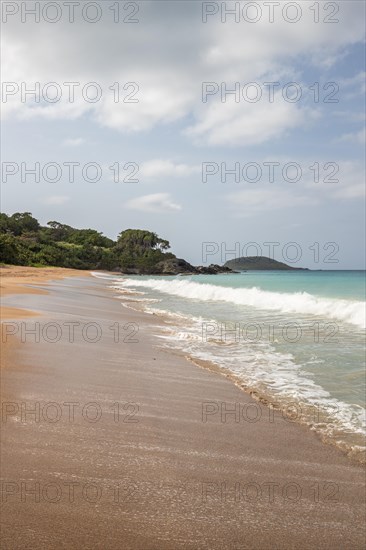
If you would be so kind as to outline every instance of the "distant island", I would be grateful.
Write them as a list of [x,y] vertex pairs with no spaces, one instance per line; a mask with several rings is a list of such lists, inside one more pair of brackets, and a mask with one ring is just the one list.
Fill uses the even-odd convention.
[[224,265],[232,270],[240,271],[259,270],[308,270],[308,268],[298,268],[290,266],[282,262],[263,256],[251,256],[249,257],[242,257],[227,261]]

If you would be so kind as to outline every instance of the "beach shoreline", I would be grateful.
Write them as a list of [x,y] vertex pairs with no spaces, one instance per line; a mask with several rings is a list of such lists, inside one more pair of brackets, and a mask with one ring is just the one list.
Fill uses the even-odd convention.
[[[37,293],[6,293],[6,307],[38,313],[34,320],[26,320],[29,337],[24,338],[21,329],[6,338],[6,363],[2,371],[3,433],[3,535],[6,548],[120,548],[173,549],[217,548],[280,549],[335,548],[341,545],[357,550],[363,547],[363,468],[353,463],[337,449],[326,445],[305,427],[286,421],[278,411],[272,411],[239,388],[230,380],[206,368],[200,368],[180,356],[161,349],[155,336],[160,320],[155,316],[122,307],[104,280],[92,278],[86,272],[75,272],[73,277],[29,280],[25,284],[37,283]],[[243,410],[261,413],[260,419],[254,422],[252,414],[243,417]],[[76,483],[74,501],[70,501],[70,483]],[[70,405],[64,403],[74,403],[74,416],[70,422]],[[40,338],[37,342],[34,330],[38,321]],[[74,339],[70,339],[70,323],[74,323]],[[62,336],[56,342],[55,335],[60,328]],[[94,342],[97,329],[101,338]]]
[[[0,299],[8,295],[17,294],[47,294],[47,290],[38,288],[36,286],[47,284],[48,281],[61,279],[66,277],[81,276],[90,276],[89,272],[78,270],[64,268],[44,267],[40,268],[25,266],[2,265],[0,268]],[[7,307],[0,304],[0,320],[22,318],[37,315],[36,311],[29,311],[17,308]]]
[[[162,347],[184,357],[195,365],[225,377],[256,401],[280,412],[288,420],[315,432],[325,444],[334,446],[345,454],[352,462],[366,464],[364,431],[355,429],[355,426],[340,422],[340,415],[335,418],[335,413],[341,411],[338,407],[344,405],[341,401],[336,406],[333,401],[297,399],[294,395],[276,393],[268,382],[249,378],[247,372],[241,373],[232,368],[231,354],[236,353],[236,365],[246,364],[245,354],[237,355],[238,348],[244,351],[250,341],[240,340],[241,334],[236,323],[235,334],[237,346],[233,346],[233,342],[226,342],[226,326],[222,322],[221,329],[225,335],[220,337],[220,323],[202,310],[203,318],[182,313],[180,307],[184,310],[185,304],[179,302],[175,311],[174,305],[168,303],[161,307],[159,296],[148,293],[150,280],[146,280],[146,288],[136,279],[132,279],[127,275],[126,282],[123,278],[110,279],[110,286],[118,292],[118,297],[125,308],[158,316],[161,322],[161,329],[157,335],[161,339]],[[215,345],[206,345],[208,330],[215,332],[211,337]],[[230,324],[228,333],[231,337],[234,332],[234,323]],[[261,324],[255,323],[255,327],[261,332]],[[295,359],[292,366],[295,371],[297,365]],[[306,358],[302,368],[306,371]],[[351,414],[360,412],[355,408]],[[166,291],[162,286],[162,297]],[[304,377],[299,383],[308,381]],[[272,325],[273,333],[276,326]],[[285,355],[282,360],[288,360]],[[247,326],[251,326],[250,320]]]

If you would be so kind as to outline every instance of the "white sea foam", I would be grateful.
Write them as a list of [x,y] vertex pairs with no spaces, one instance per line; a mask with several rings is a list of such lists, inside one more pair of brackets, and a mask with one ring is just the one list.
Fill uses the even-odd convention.
[[[322,433],[331,435],[336,432],[342,438],[339,432],[358,434],[363,438],[365,431],[365,410],[361,407],[345,403],[331,396],[331,394],[313,380],[311,374],[306,372],[303,367],[297,363],[291,353],[280,353],[271,345],[267,342],[259,342],[246,345],[231,345],[229,354],[226,346],[217,346],[214,341],[203,342],[200,327],[202,319],[190,318],[189,322],[183,331],[179,326],[166,326],[159,338],[165,342],[170,348],[180,349],[192,357],[215,363],[230,371],[252,389],[255,389],[268,398],[273,398],[280,403],[299,403],[300,411],[304,405],[311,411],[310,423],[316,426]],[[314,417],[325,418],[328,414],[333,418],[333,422],[322,422]]]
[[[191,357],[215,363],[233,374],[248,387],[267,399],[274,401],[286,410],[286,406],[296,404],[301,413],[298,419],[304,421],[317,431],[346,449],[358,450],[356,454],[362,456],[365,430],[365,410],[360,406],[344,402],[336,398],[313,379],[313,374],[305,369],[309,366],[324,363],[324,359],[320,359],[314,354],[306,361],[298,363],[292,353],[280,351],[267,341],[263,340],[238,344],[217,342],[214,338],[203,342],[202,335],[202,322],[209,319],[164,309],[152,307],[146,303],[143,311],[164,317],[166,323],[158,337],[165,346],[182,351]],[[293,312],[310,315],[321,315],[362,326],[357,308],[363,308],[363,303],[320,298],[304,293],[291,294],[262,291],[256,288],[246,289],[226,288],[208,284],[201,284],[185,280],[147,280],[126,279],[114,282],[113,289],[121,289],[121,296],[126,307],[126,293],[133,292],[136,287],[143,287],[168,294],[199,301],[226,302],[259,308],[264,312],[268,310],[278,310],[280,314],[284,312]]]
[[91,274],[93,277],[102,279],[113,280],[115,279],[115,275],[103,273],[97,272],[92,271]]
[[287,293],[282,293],[262,290],[256,287],[248,288],[238,288],[226,287],[209,284],[203,284],[185,280],[161,280],[151,279],[145,280],[125,279],[114,286],[115,288],[136,287],[142,287],[192,300],[206,301],[227,302],[239,305],[248,306],[263,310],[270,310],[285,313],[307,314],[325,317],[339,321],[350,323],[360,328],[365,328],[365,303],[358,301],[318,297],[305,292]]

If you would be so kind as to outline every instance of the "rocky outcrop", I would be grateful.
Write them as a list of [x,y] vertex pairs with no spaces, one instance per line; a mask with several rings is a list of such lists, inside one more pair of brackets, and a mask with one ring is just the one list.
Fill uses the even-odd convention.
[[154,266],[149,269],[129,268],[125,268],[121,270],[117,268],[113,271],[120,271],[127,275],[175,275],[183,274],[187,275],[206,274],[232,273],[234,272],[228,267],[212,264],[208,266],[201,266],[195,267],[183,259],[175,258],[171,258],[159,262]]
[[168,275],[185,274],[196,274],[196,268],[183,259],[172,258],[160,262],[155,265],[153,271],[154,274]]
[[210,264],[208,267],[204,266],[198,266],[196,269],[198,274],[212,274],[229,273],[233,273],[233,270],[229,267],[225,266],[221,266],[217,264]]
[[205,266],[201,266],[195,267],[190,264],[183,259],[171,259],[164,261],[157,264],[154,269],[154,273],[159,274],[166,275],[189,274],[209,274],[230,273],[234,272],[228,267],[220,266],[216,264],[212,264],[207,267]]

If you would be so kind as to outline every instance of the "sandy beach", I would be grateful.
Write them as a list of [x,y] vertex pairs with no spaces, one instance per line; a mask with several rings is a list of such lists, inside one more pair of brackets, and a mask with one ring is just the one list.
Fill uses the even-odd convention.
[[259,550],[362,549],[365,543],[364,468],[350,460],[336,448],[324,444],[316,434],[257,402],[224,376],[191,363],[184,356],[166,351],[157,337],[162,319],[123,307],[106,280],[94,278],[87,273],[61,269],[11,268],[1,270],[3,299],[2,326],[2,496],[1,503],[2,549],[129,549],[138,550],[212,549]]
[[[2,266],[0,269],[0,294],[1,298],[10,294],[47,294],[47,290],[38,288],[38,285],[45,283],[49,280],[57,280],[66,277],[72,277],[80,274],[86,276],[86,272],[71,269],[50,267],[36,268],[25,266]],[[37,312],[12,307],[8,307],[1,305],[0,310],[0,320],[9,319],[22,318],[37,315]]]

